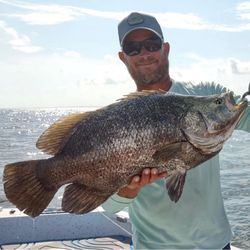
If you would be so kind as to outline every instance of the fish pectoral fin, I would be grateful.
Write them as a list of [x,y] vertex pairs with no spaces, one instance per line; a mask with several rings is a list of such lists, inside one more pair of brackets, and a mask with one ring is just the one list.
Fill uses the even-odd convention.
[[173,175],[168,178],[166,186],[167,187],[169,196],[172,201],[176,202],[180,199],[183,189],[185,183],[186,173],[190,166],[186,165],[187,163],[183,160],[186,158],[182,155],[191,154],[193,151],[193,147],[189,142],[183,141],[184,142],[179,142],[171,144],[168,145],[161,150],[157,151],[153,156],[153,159],[157,161],[158,163],[160,162],[167,165],[166,168],[167,172],[169,168],[169,170],[174,169],[174,171]]
[[181,170],[183,171],[179,171],[174,174],[170,178],[167,182],[166,185],[167,190],[168,188],[168,193],[171,200],[175,202],[177,202],[180,198],[182,194],[184,185],[185,183],[186,174],[186,170]]
[[178,142],[176,143],[170,144],[160,150],[156,151],[153,156],[152,156],[154,160],[164,162],[166,162],[174,158],[176,158],[176,156],[178,153],[179,151],[180,153],[183,146],[184,145],[182,144],[186,142]]
[[88,116],[91,112],[88,112],[84,113],[75,113],[67,116],[57,121],[52,125],[41,135],[36,144],[36,147],[44,152],[48,154],[54,155],[60,152],[70,137],[74,132],[76,130],[73,128],[77,128],[77,124]]
[[100,191],[92,188],[90,188],[84,185],[76,183],[74,183],[67,186],[66,186],[63,197],[62,204],[62,210],[66,212],[79,214],[86,213],[90,212],[91,211],[99,206],[111,196],[113,194],[104,194]]

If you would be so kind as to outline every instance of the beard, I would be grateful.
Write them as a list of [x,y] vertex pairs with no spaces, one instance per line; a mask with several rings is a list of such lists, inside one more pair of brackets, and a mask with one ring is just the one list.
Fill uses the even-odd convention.
[[[169,75],[169,64],[168,59],[167,57],[163,58],[161,62],[160,63],[154,58],[149,56],[147,59],[142,59],[135,64],[136,68],[132,68],[128,63],[127,66],[128,70],[131,76],[134,80],[137,86],[147,86],[152,85],[158,82],[165,77]],[[140,70],[140,66],[147,64],[151,64],[149,63],[159,63],[158,67],[152,71],[148,72],[145,73]]]

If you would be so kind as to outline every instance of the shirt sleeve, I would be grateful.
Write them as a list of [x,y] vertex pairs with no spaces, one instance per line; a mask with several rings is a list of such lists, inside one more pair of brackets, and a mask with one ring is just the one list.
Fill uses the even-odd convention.
[[247,132],[250,132],[250,104],[248,104],[248,106],[244,114],[238,124],[237,123],[236,129],[241,130],[243,130]]
[[116,213],[122,210],[126,207],[128,207],[131,202],[132,204],[133,199],[129,199],[127,198],[121,197],[117,194],[114,194],[107,200],[102,204],[102,208],[106,211],[112,213]]

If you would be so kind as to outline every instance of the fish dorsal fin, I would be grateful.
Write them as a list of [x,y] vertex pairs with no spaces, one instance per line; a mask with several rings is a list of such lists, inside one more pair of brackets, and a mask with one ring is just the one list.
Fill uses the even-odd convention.
[[39,138],[36,144],[36,147],[44,152],[48,154],[54,155],[59,153],[62,149],[70,137],[74,132],[77,124],[88,116],[90,112],[86,112],[84,113],[74,113],[60,119],[53,124],[46,130],[44,132]]
[[117,100],[120,101],[125,101],[138,98],[139,97],[144,96],[148,96],[159,93],[166,93],[166,91],[162,90],[141,90],[143,91],[138,91],[127,94],[129,95],[124,95],[124,97]]

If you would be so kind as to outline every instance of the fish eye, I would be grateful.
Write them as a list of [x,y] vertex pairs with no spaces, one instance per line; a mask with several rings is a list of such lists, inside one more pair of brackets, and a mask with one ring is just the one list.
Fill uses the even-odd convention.
[[223,102],[222,98],[218,98],[215,100],[215,104],[219,105],[223,103]]

